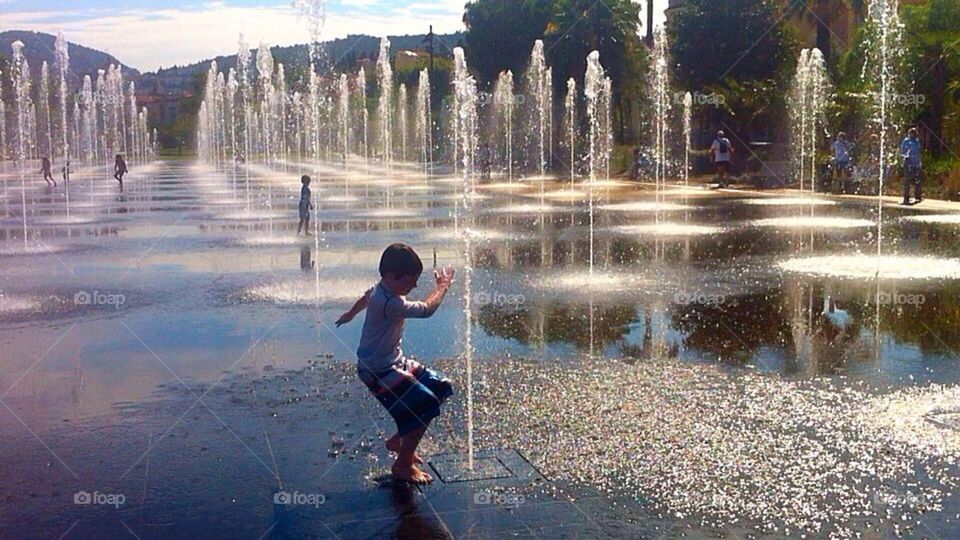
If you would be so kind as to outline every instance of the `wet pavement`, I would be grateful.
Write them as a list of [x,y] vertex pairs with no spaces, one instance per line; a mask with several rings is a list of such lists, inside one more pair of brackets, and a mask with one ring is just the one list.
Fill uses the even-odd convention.
[[[67,193],[3,168],[0,231],[0,445],[5,482],[0,485],[2,536],[426,537],[741,536],[956,536],[960,505],[954,492],[960,423],[958,306],[960,230],[950,209],[886,205],[878,260],[875,200],[674,188],[658,195],[642,185],[595,185],[594,231],[589,231],[588,185],[495,182],[479,187],[466,210],[458,177],[422,177],[415,167],[273,164],[216,168],[186,159],[132,166],[123,192],[99,167],[77,171]],[[434,485],[418,488],[392,483],[382,438],[391,434],[390,420],[352,374],[360,321],[336,330],[332,323],[377,277],[374,268],[384,246],[397,240],[411,243],[427,264],[463,266],[464,233],[473,246],[474,469],[468,468],[462,279],[433,320],[407,324],[406,352],[445,371],[455,380],[458,392],[423,444]],[[299,176],[305,172],[321,179],[312,186],[319,203],[312,238],[295,237]]]

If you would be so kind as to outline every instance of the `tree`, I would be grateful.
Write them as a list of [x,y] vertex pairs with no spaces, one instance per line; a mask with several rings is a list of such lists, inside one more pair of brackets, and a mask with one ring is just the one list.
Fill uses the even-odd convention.
[[770,0],[689,0],[674,11],[668,26],[671,53],[674,64],[674,80],[682,87],[692,91],[720,83],[729,76],[740,82],[780,78],[794,66],[793,43],[783,23],[777,2]]
[[603,2],[588,0],[555,0],[553,13],[545,35],[548,63],[553,67],[553,82],[559,96],[569,78],[579,80],[581,89],[586,69],[586,58],[594,50],[599,51],[601,64],[612,81],[612,100],[617,139],[624,142],[626,125],[636,123],[629,116],[628,101],[643,95],[643,71],[646,49],[639,35],[640,25],[640,5],[628,0],[607,0]]
[[907,65],[912,66],[913,73],[915,102],[922,102],[917,120],[930,132],[929,150],[938,157],[948,150],[947,141],[951,138],[946,126],[951,120],[955,122],[960,114],[960,89],[956,82],[960,76],[960,5],[954,0],[931,0],[925,4],[905,6],[902,14],[906,29],[905,37],[908,53]]
[[526,66],[534,41],[542,37],[549,21],[552,11],[553,0],[474,0],[466,5],[463,21],[467,29],[465,45],[471,67],[483,83],[493,82],[502,71],[511,70],[518,75]]
[[743,139],[760,118],[773,118],[773,112],[783,101],[786,85],[796,63],[796,43],[787,29],[779,3],[773,0],[690,0],[673,12],[667,28],[673,65],[673,80],[678,87],[695,93],[712,94],[723,98],[715,100],[719,106],[711,109],[711,122],[731,126],[736,144]]
[[609,0],[605,2],[586,0],[557,0],[554,4],[554,10],[546,34],[548,62],[552,65],[555,85],[563,85],[571,77],[582,80],[586,69],[586,57],[594,50],[599,51],[602,64],[614,83],[615,91],[625,82],[626,75],[636,75],[636,54],[642,47],[638,34],[640,26],[640,6],[629,0]]

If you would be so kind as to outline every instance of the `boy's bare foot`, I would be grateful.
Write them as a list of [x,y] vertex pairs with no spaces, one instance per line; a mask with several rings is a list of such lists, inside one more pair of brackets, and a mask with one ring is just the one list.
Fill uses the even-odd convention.
[[414,464],[404,465],[398,462],[392,466],[392,475],[395,479],[416,484],[427,484],[432,482],[433,478],[428,474],[420,469]]
[[[388,450],[395,453],[399,453],[400,449],[400,444],[399,440],[395,435],[386,441],[385,445]],[[415,464],[423,464],[423,460],[418,453],[414,453],[413,460]]]

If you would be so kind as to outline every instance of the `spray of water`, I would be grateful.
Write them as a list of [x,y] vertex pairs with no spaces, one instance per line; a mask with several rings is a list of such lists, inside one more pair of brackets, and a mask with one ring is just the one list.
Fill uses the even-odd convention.
[[377,74],[380,91],[378,110],[378,120],[380,127],[380,139],[383,156],[383,162],[389,166],[392,162],[393,154],[393,120],[394,116],[393,109],[393,73],[390,61],[390,41],[384,36],[380,42],[380,48],[377,63]]
[[431,97],[431,90],[429,76],[429,71],[425,68],[420,72],[417,93],[417,131],[420,148],[421,158],[424,170],[424,178],[426,178],[431,164],[433,160],[433,131]]
[[[477,112],[478,98],[476,81],[469,74],[463,48],[454,48],[455,73],[454,86],[457,108],[455,116],[455,134],[461,148],[463,181],[462,201],[459,207],[469,219],[473,207],[475,196],[475,186],[474,161],[477,144]],[[473,267],[471,237],[467,227],[463,225],[460,229],[465,250],[464,257],[464,308],[465,318],[464,341],[464,353],[466,365],[467,391],[468,466],[472,471],[474,458],[473,432],[473,394],[472,367],[473,357],[472,334],[472,281]]]
[[494,124],[500,126],[499,135],[498,153],[503,159],[502,169],[507,173],[509,182],[513,180],[513,137],[515,109],[514,80],[513,73],[509,70],[500,73],[495,87],[494,98],[494,113],[497,120]]
[[564,103],[565,111],[564,115],[566,136],[569,153],[570,173],[571,191],[574,187],[574,183],[576,175],[576,167],[577,161],[576,157],[577,121],[576,111],[577,103],[577,88],[575,78],[570,78],[567,83],[567,92]]
[[829,97],[829,80],[824,59],[819,49],[804,49],[801,53],[788,98],[788,110],[791,126],[794,169],[802,192],[806,186],[811,192],[816,192],[816,175],[817,151],[822,140],[821,135],[826,131],[826,108]]

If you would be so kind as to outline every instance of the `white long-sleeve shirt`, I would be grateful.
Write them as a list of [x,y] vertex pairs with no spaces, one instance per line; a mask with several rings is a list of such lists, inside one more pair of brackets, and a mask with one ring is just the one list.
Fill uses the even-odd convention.
[[368,299],[365,318],[357,351],[358,369],[375,372],[385,371],[404,356],[401,347],[406,318],[429,318],[436,311],[423,302],[410,301],[389,291],[384,284],[381,282],[366,292]]

